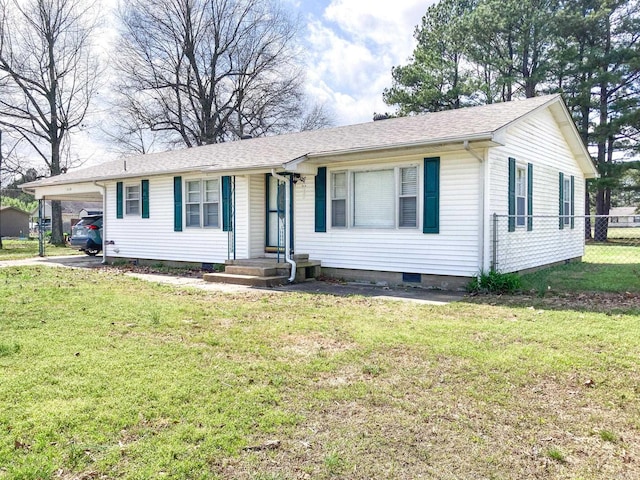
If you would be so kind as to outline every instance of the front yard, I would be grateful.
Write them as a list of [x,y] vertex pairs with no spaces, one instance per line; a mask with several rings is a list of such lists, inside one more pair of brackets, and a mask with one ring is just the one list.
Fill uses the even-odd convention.
[[0,268],[0,479],[178,478],[183,479],[293,479],[536,478],[633,479],[640,469],[640,327],[637,308],[606,304],[597,314],[562,302],[542,306],[535,297],[511,297],[509,307],[499,298],[483,297],[443,306],[291,293],[259,292],[233,295],[159,286],[105,270],[91,271],[30,267]]
[[[38,255],[39,251],[39,244],[37,239],[31,238],[33,239],[17,240],[2,239],[3,248],[0,251],[0,261],[5,260],[13,260],[30,258]],[[49,256],[83,254],[76,249],[74,249],[64,246],[56,246],[49,244],[45,244],[45,254]]]

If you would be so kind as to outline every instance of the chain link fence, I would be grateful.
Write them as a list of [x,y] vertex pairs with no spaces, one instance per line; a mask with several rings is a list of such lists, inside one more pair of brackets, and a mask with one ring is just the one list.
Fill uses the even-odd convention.
[[628,284],[631,291],[637,289],[632,286],[640,284],[640,214],[624,216],[544,216],[518,217],[494,214],[491,229],[492,244],[491,249],[492,270],[502,273],[518,272],[533,282],[552,283],[548,276],[559,269],[547,268],[559,265],[568,265],[563,271],[564,277],[558,275],[557,284],[561,287],[563,282],[568,285],[577,278],[583,283],[597,289],[607,289],[606,282],[613,284],[605,276],[620,280],[618,286],[610,290],[623,289]]

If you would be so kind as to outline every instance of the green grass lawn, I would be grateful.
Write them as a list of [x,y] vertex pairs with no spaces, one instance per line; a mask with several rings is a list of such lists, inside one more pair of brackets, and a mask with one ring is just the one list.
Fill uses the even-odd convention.
[[[0,251],[0,260],[13,260],[29,258],[38,256],[39,252],[39,244],[37,239],[17,240],[12,240],[2,239],[3,248]],[[82,254],[79,250],[64,246],[60,247],[49,244],[45,244],[45,255],[48,256],[65,255]]]
[[568,309],[540,310],[528,304],[508,306],[487,304],[492,298],[440,306],[294,293],[223,294],[156,285],[104,270],[73,270],[38,267],[0,268],[0,479],[168,478],[181,479],[299,479],[529,478],[632,479],[640,469],[640,323],[632,311],[585,312]]
[[542,293],[547,291],[556,292],[575,292],[592,291],[615,292],[640,292],[640,245],[632,246],[624,244],[618,244],[614,242],[605,244],[592,243],[586,245],[583,261],[544,269],[522,276],[524,290],[534,290]]

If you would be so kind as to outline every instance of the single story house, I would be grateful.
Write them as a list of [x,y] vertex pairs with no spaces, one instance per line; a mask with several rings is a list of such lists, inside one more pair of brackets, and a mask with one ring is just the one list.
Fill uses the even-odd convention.
[[12,206],[0,206],[0,237],[26,237],[29,233],[29,213]]
[[[24,188],[40,199],[103,200],[104,212],[105,261],[116,259],[187,262],[209,265],[284,256],[289,263],[309,257],[321,263],[323,274],[346,279],[407,283],[444,288],[459,288],[475,275],[492,267],[492,214],[511,215],[505,229],[514,241],[525,240],[532,246],[530,254],[508,268],[515,271],[582,257],[584,247],[583,232],[578,228],[562,228],[563,221],[552,236],[536,227],[536,215],[559,215],[559,211],[572,216],[584,215],[585,179],[597,177],[597,171],[559,94],[522,100],[283,135],[249,139],[125,158],[26,184]],[[534,246],[544,243],[539,253]]]
[[640,214],[637,207],[615,207],[610,209],[609,214],[609,227],[640,227]]

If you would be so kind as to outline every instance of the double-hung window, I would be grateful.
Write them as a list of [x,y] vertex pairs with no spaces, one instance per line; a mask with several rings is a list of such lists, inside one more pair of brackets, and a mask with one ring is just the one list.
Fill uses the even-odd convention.
[[331,209],[332,227],[347,227],[347,174],[346,170],[341,172],[334,172],[331,177],[332,181],[331,194]]
[[141,195],[140,188],[140,184],[133,185],[125,185],[125,211],[126,215],[140,215],[140,201]]
[[563,206],[563,221],[565,225],[569,225],[571,221],[571,210],[572,200],[571,195],[572,191],[571,186],[571,179],[565,176],[563,180],[564,181],[563,190],[563,200],[562,198]]
[[334,172],[331,176],[331,227],[380,228],[415,228],[419,225],[417,220],[418,208],[418,168],[414,166],[373,170],[358,170]]
[[219,227],[219,212],[220,192],[218,179],[208,179],[206,180],[187,180],[185,183],[185,214],[187,227]]
[[525,227],[527,193],[527,188],[526,169],[522,167],[517,167],[516,174],[516,225],[519,227]]
[[416,167],[406,167],[400,169],[399,207],[399,218],[398,227],[417,227],[417,216],[418,172]]

